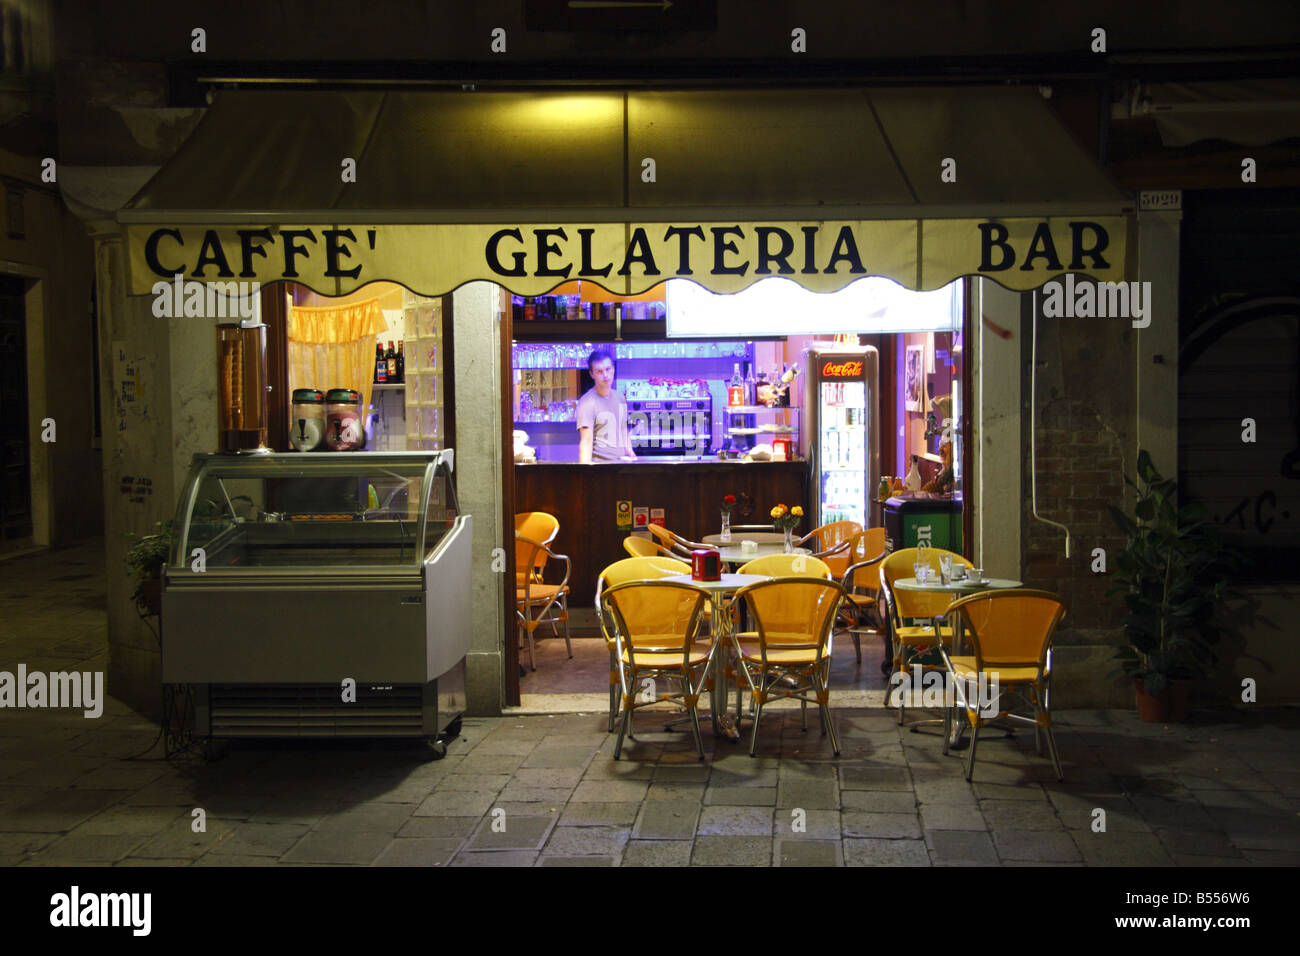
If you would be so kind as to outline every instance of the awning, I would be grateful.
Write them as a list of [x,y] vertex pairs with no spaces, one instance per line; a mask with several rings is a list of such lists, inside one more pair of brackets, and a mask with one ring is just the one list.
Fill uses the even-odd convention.
[[737,291],[768,275],[785,275],[818,292],[835,290],[863,275],[884,275],[914,289],[934,289],[963,274],[984,274],[1014,289],[1034,288],[1065,269],[1111,282],[1125,278],[1129,201],[1029,88],[966,87],[938,89],[504,93],[235,91],[222,93],[183,147],[119,214],[129,241],[133,293],[179,274],[202,281],[293,279],[331,295],[380,279],[400,282],[423,294],[440,294],[474,279],[492,279],[518,293],[540,293],[567,279],[586,278],[619,293],[640,292],[672,276],[687,276],[716,291]]
[[1258,79],[1254,80],[1183,83],[1155,83],[1146,85],[1139,90],[1130,110],[1132,117],[1150,116],[1154,119],[1165,147],[1181,147],[1205,140],[1223,140],[1237,145],[1260,146],[1300,137],[1300,81],[1289,79]]

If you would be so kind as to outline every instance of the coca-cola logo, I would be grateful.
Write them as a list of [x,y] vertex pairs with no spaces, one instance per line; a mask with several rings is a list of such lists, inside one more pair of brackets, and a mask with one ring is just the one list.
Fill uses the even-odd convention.
[[831,361],[825,362],[822,369],[822,378],[853,378],[860,377],[863,373],[863,360],[851,360],[838,363]]

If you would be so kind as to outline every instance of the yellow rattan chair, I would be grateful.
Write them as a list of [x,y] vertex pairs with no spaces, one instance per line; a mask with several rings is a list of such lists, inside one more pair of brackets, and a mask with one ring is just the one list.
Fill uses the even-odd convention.
[[[884,528],[870,528],[861,532],[853,542],[849,555],[853,563],[846,567],[841,576],[841,582],[849,596],[841,613],[842,622],[854,641],[856,660],[860,665],[861,659],[860,634],[886,631],[879,610],[879,565],[888,553],[885,541],[886,536]],[[890,670],[887,645],[883,669]],[[868,622],[875,617],[878,628],[867,627]]]
[[834,624],[838,610],[846,596],[843,587],[836,581],[813,577],[787,577],[743,587],[736,593],[735,604],[745,603],[756,631],[733,634],[733,643],[742,675],[751,692],[755,706],[750,755],[755,756],[763,707],[771,699],[792,698],[800,700],[805,731],[807,704],[811,702],[819,706],[824,734],[829,734],[836,757],[840,751],[829,708],[828,680],[830,673]]
[[[1052,726],[1050,705],[1051,649],[1055,631],[1066,612],[1066,606],[1056,594],[1035,589],[1006,589],[973,594],[953,602],[947,616],[955,623],[959,620],[964,640],[969,642],[972,653],[967,655],[950,654],[946,648],[941,650],[956,696],[956,706],[949,711],[943,752],[948,752],[954,718],[965,722],[958,727],[955,742],[959,742],[967,724],[972,729],[965,778],[971,781],[980,727],[992,720],[1010,720],[1034,724],[1036,751],[1042,755],[1042,735],[1046,736],[1052,764],[1059,781],[1064,779]],[[1011,712],[1017,697],[1032,708],[1033,717]]]
[[[542,512],[529,512],[515,515],[516,607],[519,628],[527,641],[530,669],[535,671],[535,649],[534,632],[539,625],[545,623],[558,635],[557,623],[563,622],[566,647],[570,660],[572,655],[567,604],[571,563],[569,557],[550,550],[550,545],[559,532],[559,521],[552,515]],[[546,584],[543,578],[547,564],[550,559],[563,562],[565,567],[563,579],[559,584]]]
[[608,732],[613,732],[619,709],[617,647],[612,624],[603,612],[601,598],[604,589],[632,581],[642,581],[690,573],[691,565],[675,559],[657,555],[632,557],[615,562],[603,569],[598,577],[595,604],[598,619],[610,656],[609,687],[609,713]]
[[[945,612],[954,599],[950,593],[936,591],[931,593],[894,589],[893,584],[897,579],[914,576],[913,565],[917,562],[918,548],[907,548],[890,553],[879,563],[879,580],[886,611],[885,617],[891,642],[892,662],[890,685],[886,698],[887,706],[896,681],[895,674],[904,674],[913,660],[930,648],[939,646],[951,640],[951,629],[943,626],[938,633],[931,621]],[[960,555],[937,548],[925,548],[924,553],[936,581],[939,573],[939,556],[950,553],[954,564],[971,567],[970,562]],[[904,724],[907,694],[904,685],[899,685],[899,725]],[[920,624],[908,623],[917,620],[927,622]]]
[[828,580],[832,578],[831,568],[823,561],[810,555],[778,553],[753,559],[738,568],[736,573],[760,575],[771,577],[820,577]]
[[[685,583],[662,581],[633,581],[611,586],[601,593],[601,611],[609,617],[615,642],[622,702],[622,722],[614,753],[615,760],[620,759],[624,739],[631,733],[634,710],[664,700],[681,700],[688,713],[699,759],[704,759],[698,711],[698,699],[703,688],[715,648],[713,642],[697,643],[708,591]],[[644,678],[650,678],[652,688],[659,679],[678,680],[681,688],[678,693],[654,693],[652,700],[639,699]]]
[[841,579],[851,561],[851,548],[856,537],[863,530],[860,524],[852,521],[837,521],[816,528],[797,541],[798,547],[813,541],[813,555],[823,561],[831,568],[832,574],[836,579]]
[[632,557],[654,557],[664,555],[665,551],[654,540],[634,535],[629,535],[623,539],[623,549]]

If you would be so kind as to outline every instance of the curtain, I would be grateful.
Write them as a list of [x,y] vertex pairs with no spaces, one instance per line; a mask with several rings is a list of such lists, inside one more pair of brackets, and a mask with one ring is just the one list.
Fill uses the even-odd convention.
[[289,314],[288,331],[289,385],[291,391],[297,388],[318,388],[324,391],[334,388],[351,388],[361,393],[361,410],[364,417],[368,408],[376,361],[376,336],[388,327],[376,298],[337,307],[292,307]]

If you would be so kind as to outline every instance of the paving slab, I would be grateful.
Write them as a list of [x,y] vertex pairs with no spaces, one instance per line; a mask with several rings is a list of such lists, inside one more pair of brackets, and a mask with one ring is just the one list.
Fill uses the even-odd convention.
[[681,867],[689,865],[693,848],[693,841],[677,841],[655,840],[645,841],[633,839],[626,844],[622,861],[622,866],[649,867]]
[[397,866],[404,867],[427,866],[447,866],[463,842],[455,839],[421,838],[399,838],[393,840],[373,862],[372,866]]
[[909,866],[931,866],[930,856],[924,841],[915,839],[845,838],[842,843],[845,866],[884,866],[888,867]]
[[781,839],[778,843],[775,855],[775,863],[780,866],[813,867],[834,867],[842,865],[840,842],[837,840],[809,841]]
[[766,867],[772,865],[773,848],[771,837],[709,835],[697,837],[690,864],[694,866]]
[[932,830],[926,830],[925,839],[934,865],[997,865],[998,857],[990,836],[987,832]]

